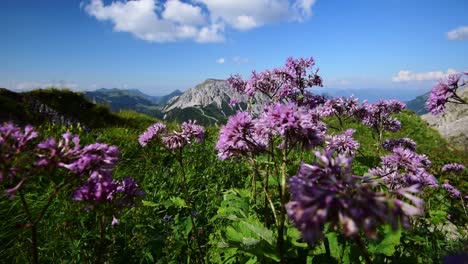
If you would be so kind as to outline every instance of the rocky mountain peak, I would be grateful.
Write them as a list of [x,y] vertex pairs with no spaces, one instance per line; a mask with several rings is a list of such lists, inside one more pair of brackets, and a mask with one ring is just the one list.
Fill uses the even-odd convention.
[[186,91],[185,93],[170,101],[163,110],[164,112],[168,112],[174,109],[182,109],[192,107],[205,107],[209,105],[214,105],[219,108],[222,108],[223,103],[229,103],[231,98],[238,99],[242,101],[247,101],[247,96],[239,93],[230,88],[229,84],[225,80],[213,79],[208,79],[200,84]]

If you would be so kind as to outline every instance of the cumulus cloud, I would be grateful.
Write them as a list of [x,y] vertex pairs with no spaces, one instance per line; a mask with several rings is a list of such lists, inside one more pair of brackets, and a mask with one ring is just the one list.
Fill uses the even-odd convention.
[[160,17],[157,11],[158,7],[156,0],[143,0],[122,2],[118,1],[105,5],[102,0],[92,0],[88,4],[84,6],[85,11],[90,15],[101,21],[111,21],[114,26],[114,30],[120,32],[128,32],[140,39],[152,42],[171,42],[186,39],[193,39],[200,42],[208,42],[223,41],[222,35],[224,28],[217,25],[211,25],[201,26],[206,23],[200,7],[185,3],[178,0],[169,0],[163,7],[163,11]]
[[205,19],[202,13],[202,9],[200,7],[181,2],[177,0],[175,0],[165,2],[165,8],[161,16],[165,19],[187,25],[201,25],[205,23]]
[[437,80],[445,77],[449,74],[452,74],[457,72],[456,70],[452,69],[448,69],[447,72],[437,71],[428,72],[414,73],[410,71],[406,70],[402,70],[398,72],[398,74],[392,78],[393,83],[394,82],[403,82],[416,81],[420,81]]
[[468,39],[468,26],[461,26],[463,27],[459,27],[451,31],[447,32],[447,36],[449,40],[463,40]]
[[224,58],[220,58],[215,61],[219,64],[224,64],[225,63],[225,59]]
[[85,4],[80,5],[88,14],[100,21],[110,21],[115,31],[132,33],[137,38],[152,42],[170,42],[190,39],[200,42],[219,42],[224,40],[224,27],[228,26],[241,31],[245,31],[271,23],[289,21],[302,21],[311,16],[315,0],[192,0],[188,1],[174,0],[139,0],[127,1],[119,0],[106,4],[101,0],[87,0]]

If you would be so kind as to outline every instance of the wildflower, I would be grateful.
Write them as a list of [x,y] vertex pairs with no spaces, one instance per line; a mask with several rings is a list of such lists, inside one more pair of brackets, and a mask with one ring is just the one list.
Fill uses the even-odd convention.
[[368,171],[370,175],[381,177],[382,181],[391,189],[397,189],[414,185],[419,184],[422,186],[435,187],[438,185],[435,177],[426,171],[430,167],[431,163],[427,156],[418,154],[408,149],[401,147],[394,148],[392,153],[381,158],[381,167],[375,168]]
[[254,153],[261,152],[265,148],[265,144],[260,140],[255,133],[254,124],[252,116],[245,112],[237,112],[236,115],[230,117],[226,125],[220,128],[218,143],[217,141],[216,148],[218,152],[218,158],[224,160],[233,156],[244,155],[250,152]]
[[119,221],[113,214],[112,219],[111,225],[114,226],[119,224]]
[[[323,235],[323,230],[326,223],[330,223],[333,228],[341,227],[345,236],[354,236],[362,229],[370,237],[375,237],[378,226],[385,223],[390,223],[396,229],[400,223],[404,226],[409,226],[409,217],[422,214],[422,200],[411,194],[418,192],[417,188],[412,187],[398,190],[389,194],[374,190],[377,182],[366,182],[361,176],[353,175],[351,171],[352,159],[340,154],[334,157],[333,152],[327,151],[323,153],[315,152],[318,161],[313,165],[302,163],[297,175],[290,178],[289,185],[292,200],[286,206],[288,215],[294,224],[302,233],[305,240],[312,244],[320,240]],[[389,195],[400,196],[399,200]],[[403,200],[408,199],[412,204]]]
[[[451,74],[445,79],[439,80],[436,86],[432,89],[428,99],[426,103],[426,108],[434,115],[436,115],[445,112],[447,102],[453,102],[458,103],[467,104],[467,102],[460,98],[456,93],[458,88],[466,84],[466,82],[459,84],[462,75],[460,72],[455,74]],[[463,74],[468,75],[468,72]]]
[[386,140],[382,143],[382,147],[387,150],[390,151],[397,147],[400,147],[414,151],[416,150],[416,144],[412,139],[406,138],[400,138],[396,139],[390,139]]
[[464,171],[465,167],[464,165],[456,163],[452,163],[450,164],[446,164],[442,167],[441,172],[453,172],[458,174]]
[[363,124],[372,128],[379,131],[387,130],[393,132],[399,131],[401,128],[401,124],[399,120],[395,118],[391,117],[392,114],[401,112],[402,110],[406,108],[405,104],[396,100],[381,100],[377,103],[372,104],[365,102],[363,104],[363,110],[355,111],[355,116],[362,120]]
[[267,107],[264,113],[260,116],[255,124],[255,128],[257,132],[262,138],[269,139],[278,135],[282,140],[281,144],[278,146],[281,148],[294,146],[297,142],[306,149],[310,149],[322,143],[325,136],[326,127],[324,123],[318,120],[318,117],[311,111],[303,107],[299,107],[294,103],[283,104],[279,103],[276,103]]
[[306,91],[304,90],[308,87],[317,86],[322,86],[322,78],[317,74],[318,70],[312,71],[315,62],[313,58],[302,58],[296,59],[292,58],[288,58],[284,67],[277,68],[272,70],[267,70],[259,73],[253,71],[250,80],[244,81],[240,75],[234,75],[229,78],[228,82],[233,89],[249,96],[253,96],[257,93],[263,94],[275,102],[284,100],[285,101],[292,100],[302,105]]
[[354,129],[349,129],[344,132],[344,133],[339,135],[329,136],[327,135],[325,139],[326,145],[325,149],[329,151],[332,150],[336,151],[338,153],[345,154],[349,156],[353,156],[355,155],[355,151],[359,148],[360,145],[352,136],[355,131]]
[[140,135],[138,140],[140,145],[143,147],[147,145],[152,139],[159,136],[162,132],[166,131],[167,128],[166,127],[163,123],[156,123],[148,127],[146,131]]
[[446,182],[441,185],[449,194],[452,198],[457,198],[461,197],[461,192],[449,183]]

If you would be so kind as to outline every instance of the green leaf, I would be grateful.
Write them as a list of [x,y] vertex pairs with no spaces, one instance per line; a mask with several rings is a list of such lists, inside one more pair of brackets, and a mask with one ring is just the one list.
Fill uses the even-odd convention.
[[338,234],[334,232],[329,232],[331,233],[326,234],[326,236],[328,240],[330,251],[331,256],[338,260],[340,259],[342,249],[342,245],[339,243],[338,238]]
[[243,234],[242,234],[235,229],[231,226],[227,226],[226,228],[225,235],[226,233],[226,238],[232,241],[241,242],[243,241]]
[[171,198],[170,199],[170,200],[172,204],[173,205],[180,208],[186,208],[187,206],[186,201],[179,197],[173,197]]
[[442,210],[431,210],[430,212],[429,210],[430,217],[430,221],[435,225],[437,225],[441,223],[446,222],[446,220],[447,212]]
[[385,226],[384,231],[384,239],[380,241],[377,245],[373,244],[369,244],[369,251],[373,253],[382,254],[386,255],[387,256],[391,256],[394,254],[395,250],[395,246],[399,245],[400,243],[401,233],[401,229],[395,231],[389,226]]
[[158,203],[150,202],[152,201],[147,201],[143,200],[142,202],[143,206],[156,207],[160,206],[159,205]]
[[253,222],[242,221],[243,224],[252,232],[256,235],[260,237],[266,241],[271,245],[273,245],[273,232],[267,228],[261,225],[261,223],[252,219],[248,219]]

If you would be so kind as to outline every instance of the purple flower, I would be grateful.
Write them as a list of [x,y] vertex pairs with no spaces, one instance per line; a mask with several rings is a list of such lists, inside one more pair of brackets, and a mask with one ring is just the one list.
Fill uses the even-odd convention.
[[391,154],[382,157],[381,167],[375,168],[368,171],[370,175],[381,177],[382,181],[391,189],[398,189],[418,184],[422,186],[437,187],[437,181],[435,177],[427,171],[431,164],[427,156],[418,154],[408,149],[401,147],[396,147]]
[[196,124],[196,121],[189,120],[188,122],[183,122],[180,127],[181,127],[181,132],[183,136],[183,137],[187,139],[187,143],[191,143],[191,140],[195,140],[196,143],[200,143],[204,140],[205,132],[204,128],[201,126]]
[[283,104],[279,103],[276,103],[265,108],[265,112],[260,116],[255,124],[255,128],[259,136],[265,139],[270,139],[279,136],[282,140],[279,148],[292,147],[297,143],[301,145],[306,149],[310,149],[322,143],[325,136],[326,128],[325,124],[319,120],[317,116],[310,110],[304,107],[299,107],[294,103]]
[[[436,115],[444,112],[448,102],[451,102],[467,104],[467,102],[457,96],[456,92],[459,87],[463,86],[466,82],[459,84],[462,75],[460,72],[455,74],[450,74],[447,78],[440,80],[436,86],[432,89],[428,99],[426,103],[426,108],[434,115]],[[468,75],[467,72],[463,74]]]
[[147,145],[153,138],[158,137],[161,133],[165,132],[167,128],[166,127],[163,123],[156,123],[148,127],[146,131],[140,135],[138,140],[140,145],[143,147]]
[[326,145],[325,149],[328,151],[332,150],[338,152],[336,153],[345,154],[349,156],[353,156],[355,155],[355,151],[359,148],[360,145],[352,136],[355,131],[354,129],[349,129],[344,132],[344,133],[339,135],[329,136],[327,135],[325,139]]
[[119,224],[119,220],[114,216],[112,216],[112,220],[111,225],[114,226]]
[[459,174],[463,172],[465,168],[465,166],[464,165],[455,163],[450,163],[452,164],[446,164],[442,167],[441,172],[453,172]]
[[461,192],[453,186],[452,185],[448,183],[444,183],[443,185],[442,183],[442,188],[444,188],[449,194],[452,198],[457,198],[461,197]]
[[[335,228],[341,227],[343,232],[347,236],[354,236],[362,229],[369,237],[375,237],[376,231],[381,224],[389,223],[396,229],[400,223],[405,226],[409,226],[409,217],[422,214],[422,200],[410,194],[419,191],[413,187],[399,190],[389,194],[382,192],[376,191],[376,182],[368,182],[360,176],[353,175],[351,171],[352,159],[340,154],[335,158],[331,152],[320,153],[316,152],[318,162],[311,165],[302,163],[297,175],[290,178],[289,185],[291,200],[286,206],[289,217],[293,223],[302,233],[305,240],[312,244],[322,239],[324,226],[328,223]],[[400,199],[394,198],[390,195],[400,196]],[[411,204],[402,200],[402,199],[410,200]]]
[[103,171],[107,169],[111,169],[117,162],[119,158],[120,154],[116,146],[110,146],[106,144],[100,143],[95,143],[86,146],[78,153],[78,157],[61,162],[59,165],[67,169],[76,174],[82,174],[86,172]]
[[242,94],[245,93],[246,86],[246,82],[244,81],[240,75],[232,75],[234,76],[230,76],[227,80],[228,84],[236,91]]
[[291,100],[301,105],[303,105],[304,96],[306,93],[305,89],[313,86],[322,86],[322,80],[317,73],[319,70],[311,71],[315,64],[314,58],[302,58],[296,59],[292,58],[288,58],[284,67],[277,68],[272,70],[267,70],[259,73],[253,71],[250,80],[244,81],[240,75],[231,76],[228,80],[228,82],[233,89],[249,96],[253,96],[257,93],[264,94],[274,102],[281,101],[287,101]]
[[396,139],[391,139],[385,140],[382,144],[383,148],[387,150],[388,151],[392,151],[394,148],[399,147],[400,147],[414,151],[416,150],[416,144],[412,139],[406,138],[400,138]]
[[183,147],[192,143],[192,141],[199,143],[203,141],[205,135],[205,131],[203,127],[190,120],[190,121],[181,123],[180,132],[174,131],[171,133],[167,133],[166,130],[167,129],[165,125],[161,123],[157,123],[149,127],[144,133],[139,136],[139,142],[141,146],[146,146],[148,142],[156,138],[162,138],[162,142],[168,149],[173,150],[183,148]]
[[319,108],[320,110],[320,116],[324,117],[337,116],[347,116],[349,117],[354,116],[357,111],[361,109],[357,98],[349,97],[350,98],[342,97],[337,98],[332,98],[325,101],[323,105]]
[[254,125],[252,116],[245,112],[237,112],[236,115],[230,117],[226,125],[220,128],[218,143],[217,141],[216,148],[218,152],[218,157],[222,160],[235,156],[241,155],[245,155],[248,153],[257,153],[263,151],[266,145],[259,139],[255,133]]
[[393,114],[398,113],[407,107],[405,104],[396,100],[380,100],[378,103],[372,104],[365,102],[363,104],[363,110],[355,111],[355,115],[360,119],[361,119],[363,124],[372,128],[379,131],[387,130],[393,132],[399,131],[401,128],[401,124],[399,120],[390,116]]
[[95,170],[90,176],[86,182],[81,186],[76,189],[73,195],[73,200],[78,201],[99,201],[112,200],[116,191],[117,183],[113,179],[109,173],[100,173]]

